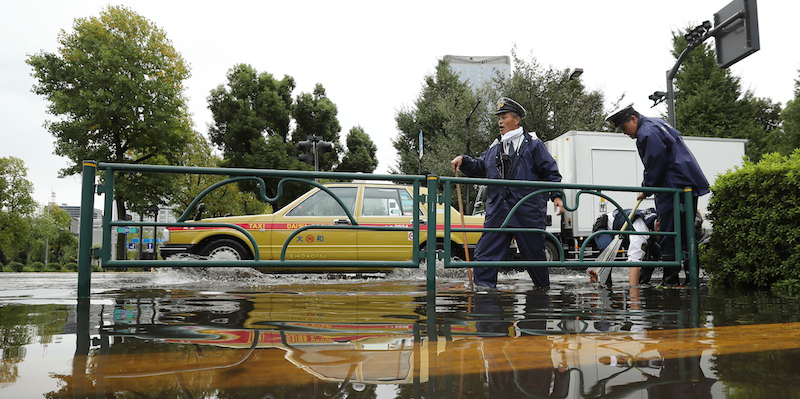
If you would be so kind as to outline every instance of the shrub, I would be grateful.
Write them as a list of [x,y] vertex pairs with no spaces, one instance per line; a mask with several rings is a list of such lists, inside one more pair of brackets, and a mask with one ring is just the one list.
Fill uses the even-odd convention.
[[713,233],[709,244],[702,254],[702,263],[710,274],[712,283],[730,287],[746,287],[767,288],[779,282],[786,286],[788,282],[800,280],[800,148],[784,158],[776,153],[766,155],[759,163],[746,162],[743,166],[718,177],[712,188],[713,196],[709,202],[709,217],[713,222]]
[[13,261],[8,264],[8,265],[11,270],[15,272],[22,272],[25,266],[22,263]]
[[32,266],[33,270],[38,271],[43,271],[44,269],[44,264],[45,263],[41,262],[36,261],[38,262],[33,262],[31,266]]
[[78,264],[75,262],[69,262],[65,264],[64,263],[63,270],[74,272],[77,272],[78,270]]
[[62,271],[62,265],[59,263],[51,263],[50,262],[45,270],[46,271],[58,272]]

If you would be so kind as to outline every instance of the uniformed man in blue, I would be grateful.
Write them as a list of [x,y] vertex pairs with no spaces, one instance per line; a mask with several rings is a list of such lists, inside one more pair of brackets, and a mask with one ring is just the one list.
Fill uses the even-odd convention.
[[[638,151],[644,167],[643,187],[657,187],[680,188],[691,187],[693,195],[692,221],[696,213],[697,197],[710,193],[709,184],[696,159],[683,140],[679,132],[662,119],[642,116],[630,105],[615,112],[606,119],[618,132],[622,132],[636,140]],[[661,231],[675,232],[673,210],[673,193],[659,193],[654,196]],[[662,240],[662,261],[675,261],[675,243],[674,236],[665,236]],[[672,286],[680,284],[679,277],[680,267],[664,267],[664,280],[661,285]],[[637,199],[645,198],[653,193],[641,192]],[[687,251],[687,246],[685,242],[679,244],[682,251]],[[682,238],[686,238],[685,227],[683,226]],[[685,201],[682,194],[680,200]]]
[[[462,170],[467,176],[499,179],[561,182],[561,177],[556,162],[535,133],[526,131],[520,124],[527,114],[523,106],[508,98],[500,98],[496,111],[500,135],[478,159],[463,154],[450,161],[453,171]],[[545,260],[545,234],[529,232],[519,233],[484,232],[476,245],[475,256],[476,261],[492,261],[503,260],[512,241],[514,237],[524,260]],[[518,201],[537,189],[532,187],[517,187],[489,185],[487,191],[485,227],[498,229]],[[546,229],[546,209],[548,197],[545,193],[530,198],[515,212],[507,227]],[[473,278],[475,286],[496,288],[498,268],[474,268]],[[527,271],[536,286],[549,287],[549,273],[546,267],[528,267]],[[554,192],[549,194],[554,203],[555,211],[559,216],[564,210],[560,193]]]

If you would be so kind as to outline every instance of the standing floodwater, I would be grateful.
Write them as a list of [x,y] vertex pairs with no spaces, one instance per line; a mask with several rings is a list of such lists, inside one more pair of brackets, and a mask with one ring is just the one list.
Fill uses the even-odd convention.
[[463,272],[440,273],[436,293],[427,293],[423,272],[407,270],[381,277],[306,275],[263,275],[249,269],[184,270],[137,273],[93,273],[91,300],[77,302],[75,273],[0,273],[0,398],[69,398],[80,397],[153,398],[581,398],[651,398],[800,397],[797,360],[800,350],[799,300],[778,298],[759,293],[713,294],[701,289],[628,288],[621,273],[610,291],[590,284],[584,273],[555,271],[549,290],[534,288],[525,274],[501,275],[498,290],[471,293],[465,286]]

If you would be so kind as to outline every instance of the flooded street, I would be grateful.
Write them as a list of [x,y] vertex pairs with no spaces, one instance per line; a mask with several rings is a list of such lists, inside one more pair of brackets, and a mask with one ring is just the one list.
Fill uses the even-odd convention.
[[469,291],[462,270],[440,272],[435,293],[426,292],[423,270],[402,270],[381,278],[264,275],[250,269],[164,270],[148,273],[93,273],[91,300],[76,301],[77,273],[0,273],[0,397],[5,398],[414,398],[768,398],[800,397],[800,300],[775,297],[762,293],[716,293],[703,286],[699,289],[629,288],[622,269],[615,271],[612,290],[592,285],[582,272],[552,270],[550,289],[534,289],[526,273],[501,274],[497,291]]

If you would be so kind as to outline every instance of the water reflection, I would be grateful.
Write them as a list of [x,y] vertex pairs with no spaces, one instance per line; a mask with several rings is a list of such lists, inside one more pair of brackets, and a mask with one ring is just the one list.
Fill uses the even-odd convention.
[[34,392],[29,397],[69,398],[77,397],[210,398],[628,398],[692,397],[697,398],[797,396],[797,358],[800,353],[800,327],[795,323],[797,300],[765,297],[760,294],[712,295],[702,290],[600,289],[566,278],[547,290],[527,288],[473,293],[454,283],[428,294],[420,284],[394,281],[370,281],[282,286],[278,289],[239,289],[211,292],[195,289],[113,288],[73,305],[15,303],[6,299],[0,306],[3,362],[0,371],[0,392],[14,392],[29,377],[20,365],[37,360],[25,355],[40,345],[75,335],[70,367],[47,371],[58,387]]

